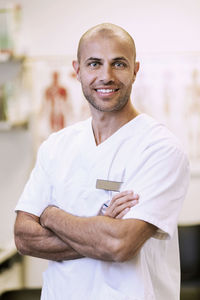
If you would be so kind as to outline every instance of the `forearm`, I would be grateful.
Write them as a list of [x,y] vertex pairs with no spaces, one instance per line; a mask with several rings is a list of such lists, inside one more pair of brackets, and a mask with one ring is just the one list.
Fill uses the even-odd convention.
[[44,226],[54,232],[58,236],[66,243],[72,247],[78,252],[85,256],[106,260],[113,260],[111,246],[112,244],[113,249],[118,240],[116,239],[114,231],[109,230],[110,223],[117,222],[115,219],[107,217],[102,216],[98,216],[87,218],[82,218],[71,215],[60,209],[55,207],[50,207],[45,210],[42,216],[41,221]]
[[150,224],[147,226],[149,230],[144,229],[144,225],[145,222],[137,220],[119,220],[104,216],[100,216],[84,218],[74,216],[56,207],[48,207],[42,215],[42,219],[41,221],[43,225],[51,230],[64,241],[84,256],[86,256],[98,259],[112,261],[122,261],[132,258],[150,235],[153,233],[152,228],[149,229]]
[[28,255],[45,259],[58,261],[79,258],[83,257],[69,245],[62,240],[54,233],[48,229],[42,227],[39,223],[39,218],[22,212],[18,212],[18,214],[15,225],[15,240],[17,248],[20,253],[24,255]]
[[[118,240],[116,240],[116,228],[110,225],[116,222],[114,218],[120,218],[124,216],[129,208],[137,204],[138,195],[126,190],[114,196],[106,212],[108,217],[78,218],[64,212],[64,211],[57,209],[55,215],[53,214],[49,215],[50,224],[55,225],[55,228],[51,225],[47,228],[42,227],[40,223],[40,219],[34,215],[19,211],[17,215],[15,226],[15,234],[16,246],[21,254],[34,256],[51,260],[64,260],[80,258],[86,256],[108,260],[113,260],[113,248]],[[47,215],[49,208],[44,211],[43,216]],[[62,216],[56,214],[58,213],[62,215]],[[69,218],[65,219],[67,215]],[[67,234],[69,232],[69,237]]]

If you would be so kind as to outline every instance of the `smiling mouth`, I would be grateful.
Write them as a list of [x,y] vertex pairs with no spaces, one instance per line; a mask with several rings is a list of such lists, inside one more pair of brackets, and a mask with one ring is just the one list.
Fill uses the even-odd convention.
[[109,94],[117,92],[119,89],[104,89],[100,88],[102,89],[95,89],[96,92],[103,94]]

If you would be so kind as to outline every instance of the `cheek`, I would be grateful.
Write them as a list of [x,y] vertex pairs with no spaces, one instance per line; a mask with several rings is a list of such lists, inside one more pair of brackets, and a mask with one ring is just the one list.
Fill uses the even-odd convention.
[[96,79],[95,74],[94,74],[87,72],[81,72],[80,75],[80,80],[83,86],[87,86],[93,83]]
[[118,81],[122,83],[126,86],[128,86],[133,83],[134,79],[134,73],[132,72],[130,72],[130,70],[125,71],[126,70],[124,70],[120,72],[116,72],[115,75],[115,77]]
[[130,73],[129,76],[123,76],[125,77],[121,78],[121,82],[125,85],[123,86],[127,86],[127,87],[133,84],[134,80],[134,78],[130,76]]

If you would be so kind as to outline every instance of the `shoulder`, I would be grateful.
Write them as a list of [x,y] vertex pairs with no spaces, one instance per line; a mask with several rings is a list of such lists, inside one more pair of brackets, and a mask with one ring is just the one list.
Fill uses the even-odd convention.
[[[133,145],[129,148],[134,152],[138,159],[138,163],[144,166],[151,166],[151,168],[155,168],[158,166],[172,169],[177,167],[177,165],[181,165],[188,169],[189,167],[189,163],[188,158],[183,146],[176,136],[168,129],[165,125],[151,117],[145,114],[141,114],[134,124],[133,122],[132,131],[133,133],[130,142]],[[134,140],[137,140],[137,145],[135,144]]]
[[90,118],[88,119],[69,126],[57,132],[53,133],[43,142],[39,148],[38,152],[38,156],[45,160],[51,160],[62,156],[64,152],[69,151],[70,148],[73,152],[73,147],[76,147],[77,143],[78,140],[82,138],[82,137],[87,131],[91,120]]
[[159,174],[164,173],[169,180],[170,176],[176,177],[175,174],[180,178],[184,178],[185,177],[188,182],[190,173],[189,161],[188,156],[180,140],[163,124],[154,120],[150,120],[151,126],[149,129],[147,136],[144,140],[146,140],[143,147],[142,156],[144,160],[151,168],[155,168]]
[[90,117],[89,119],[76,123],[65,128],[57,132],[51,134],[43,143],[43,144],[47,149],[49,147],[50,149],[59,147],[60,146],[66,146],[66,144],[72,143],[74,139],[75,141],[79,135],[80,136],[86,132],[90,123]]
[[181,152],[185,152],[183,146],[180,141],[167,127],[167,126],[151,117],[145,114],[143,114],[141,120],[141,130],[142,142],[143,150],[146,151],[152,149],[157,149],[158,151],[162,149],[163,148],[175,148]]

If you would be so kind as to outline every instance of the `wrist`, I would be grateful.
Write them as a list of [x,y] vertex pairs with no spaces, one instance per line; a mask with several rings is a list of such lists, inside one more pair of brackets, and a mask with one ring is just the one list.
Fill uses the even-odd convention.
[[58,208],[55,206],[51,206],[51,205],[47,207],[46,207],[42,213],[40,217],[40,223],[42,227],[48,228],[48,221],[49,221],[53,210]]

